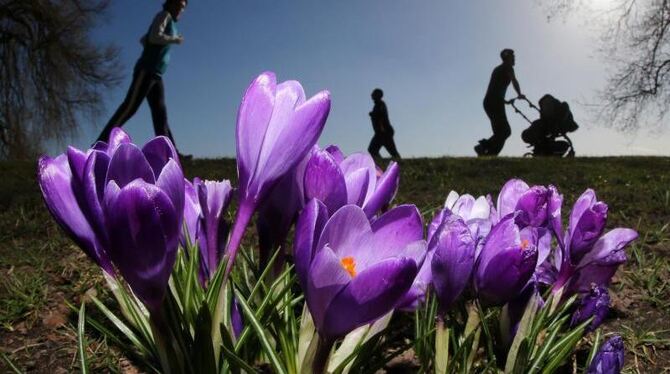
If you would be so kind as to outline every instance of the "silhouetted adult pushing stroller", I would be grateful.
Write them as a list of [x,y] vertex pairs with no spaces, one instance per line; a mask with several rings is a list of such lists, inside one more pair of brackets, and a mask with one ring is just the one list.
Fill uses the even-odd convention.
[[[575,153],[572,142],[568,136],[567,133],[576,131],[579,127],[574,120],[568,104],[557,99],[550,94],[546,94],[539,101],[539,108],[533,104],[530,100],[524,98],[530,107],[538,111],[540,118],[532,122],[515,104],[516,98],[506,102],[531,125],[530,127],[523,131],[521,136],[523,141],[533,150],[523,155],[526,157],[537,156],[574,157]],[[562,141],[557,139],[562,137]]]

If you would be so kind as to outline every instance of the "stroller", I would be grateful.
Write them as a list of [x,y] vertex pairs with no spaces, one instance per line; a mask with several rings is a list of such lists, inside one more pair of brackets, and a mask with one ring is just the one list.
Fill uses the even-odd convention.
[[[529,106],[539,112],[540,118],[532,122],[515,104],[515,99],[506,102],[529,123],[530,127],[523,131],[521,136],[523,141],[533,150],[523,155],[526,157],[547,156],[564,157],[574,157],[575,153],[572,142],[567,135],[567,133],[576,131],[579,127],[574,120],[568,104],[557,99],[550,94],[546,94],[539,101],[539,108],[526,98],[525,100]],[[557,140],[560,136],[563,140]]]

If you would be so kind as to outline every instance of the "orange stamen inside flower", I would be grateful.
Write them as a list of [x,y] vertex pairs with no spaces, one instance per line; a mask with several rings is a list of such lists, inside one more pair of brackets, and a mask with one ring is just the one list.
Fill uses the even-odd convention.
[[341,259],[341,266],[349,273],[352,278],[356,276],[356,272],[355,268],[356,264],[354,258],[349,256]]
[[529,245],[529,241],[527,239],[523,239],[525,240],[522,240],[521,245],[521,249],[523,250],[527,249]]

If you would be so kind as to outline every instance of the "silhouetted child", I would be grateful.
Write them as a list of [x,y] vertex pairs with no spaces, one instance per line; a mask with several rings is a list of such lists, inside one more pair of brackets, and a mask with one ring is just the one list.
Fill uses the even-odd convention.
[[179,44],[183,43],[183,38],[177,31],[176,23],[187,4],[187,0],[167,0],[163,5],[163,10],[156,15],[146,34],[139,40],[144,47],[142,54],[135,64],[132,82],[124,100],[109,121],[99,136],[98,140],[107,142],[112,129],[126,123],[137,111],[142,101],[146,98],[150,108],[156,136],[163,135],[169,138],[175,144],[168,122],[163,81],[162,76],[165,72],[170,59],[170,49],[172,44]]
[[486,155],[498,155],[502,149],[506,140],[511,134],[511,129],[506,117],[505,108],[505,97],[508,86],[511,82],[519,98],[524,99],[525,97],[522,93],[514,72],[515,58],[513,49],[505,49],[501,51],[500,56],[503,62],[493,70],[483,104],[486,113],[490,120],[493,134],[490,138],[480,140],[478,145],[473,148],[479,156]]
[[368,147],[368,151],[374,158],[381,158],[379,152],[382,146],[385,147],[391,156],[396,159],[400,159],[401,157],[396,148],[393,137],[394,135],[394,130],[389,120],[386,105],[382,99],[383,95],[383,91],[377,88],[372,91],[371,97],[374,103],[373,110],[369,113],[374,131],[374,135]]

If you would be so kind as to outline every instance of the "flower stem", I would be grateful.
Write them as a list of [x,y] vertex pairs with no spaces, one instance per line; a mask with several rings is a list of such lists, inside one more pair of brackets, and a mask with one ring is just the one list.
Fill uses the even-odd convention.
[[232,231],[231,237],[226,248],[223,260],[225,263],[226,268],[214,311],[212,325],[212,336],[215,358],[218,362],[222,338],[220,325],[224,323],[224,319],[229,320],[230,312],[227,301],[228,299],[227,292],[229,292],[227,285],[229,276],[240,244],[246,230],[246,228],[252,217],[255,210],[255,205],[241,200],[236,216],[235,222]]
[[314,358],[312,366],[312,374],[321,374],[325,373],[332,348],[335,342],[335,339],[329,338],[324,338],[319,335],[316,350],[314,354]]
[[436,324],[435,347],[435,374],[445,374],[448,367],[449,359],[449,329],[445,323],[444,318],[438,317]]
[[151,329],[154,337],[158,356],[163,372],[168,374],[186,372],[181,360],[187,359],[179,354],[179,350],[176,345],[176,340],[161,310],[151,313],[150,320]]
[[233,267],[236,255],[247,227],[252,217],[255,210],[255,204],[242,201],[238,209],[230,240],[226,248],[225,255],[228,259],[226,266],[226,270],[224,278],[224,284],[227,279]]

